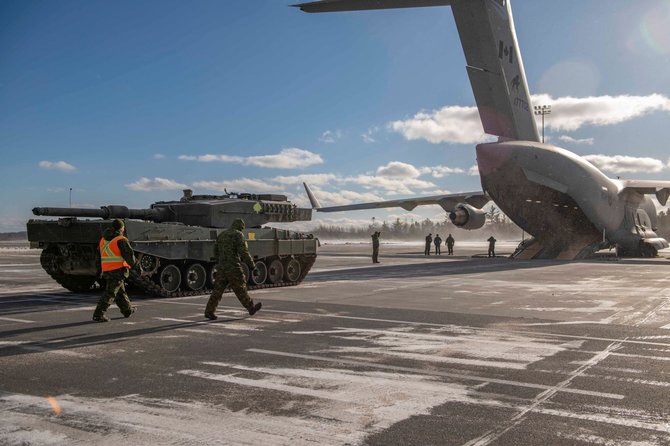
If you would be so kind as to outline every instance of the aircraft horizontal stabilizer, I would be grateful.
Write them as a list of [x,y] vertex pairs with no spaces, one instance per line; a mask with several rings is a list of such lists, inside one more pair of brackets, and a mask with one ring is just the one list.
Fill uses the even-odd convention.
[[292,5],[299,8],[304,12],[313,13],[363,10],[386,9],[438,6],[444,6],[452,4],[450,0],[324,0]]
[[654,194],[661,205],[665,206],[670,196],[670,181],[642,180],[625,180],[621,182],[623,186],[621,193],[633,191],[642,194]]
[[463,193],[410,198],[404,199],[373,202],[345,205],[325,207],[321,207],[307,184],[303,183],[313,208],[318,212],[336,212],[360,210],[399,207],[407,211],[411,211],[418,206],[425,205],[440,205],[447,213],[456,210],[457,206],[464,203],[477,208],[483,207],[490,199],[485,193],[480,191]]

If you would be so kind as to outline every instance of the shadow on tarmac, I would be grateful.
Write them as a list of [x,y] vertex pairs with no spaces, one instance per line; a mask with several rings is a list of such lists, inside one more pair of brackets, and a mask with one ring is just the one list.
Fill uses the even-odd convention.
[[[104,328],[120,329],[124,331],[115,331],[105,330],[92,335],[88,333],[72,335],[67,337],[59,336],[49,339],[37,341],[30,341],[15,345],[0,346],[0,357],[12,356],[35,353],[37,351],[64,350],[91,346],[112,344],[125,341],[129,339],[149,334],[153,334],[183,328],[188,328],[206,325],[224,324],[244,320],[251,316],[233,318],[220,318],[214,321],[194,321],[173,323],[165,325],[126,330],[126,326],[121,327],[117,324],[91,321],[83,321],[72,323],[20,329],[0,332],[0,339],[6,339],[11,336],[35,333],[48,330],[55,330],[87,325]],[[123,319],[123,317],[114,317],[112,321]]]
[[[336,280],[340,281],[347,280],[370,280],[388,278],[400,279],[405,278],[430,277],[460,274],[475,274],[490,272],[537,268],[560,264],[565,262],[549,260],[542,260],[520,261],[502,257],[475,259],[466,256],[460,260],[454,260],[436,263],[392,265],[387,266],[383,265],[384,257],[380,257],[381,263],[375,266],[351,268],[333,271],[311,272],[307,275],[305,282],[320,282]],[[388,258],[393,256],[384,256]]]

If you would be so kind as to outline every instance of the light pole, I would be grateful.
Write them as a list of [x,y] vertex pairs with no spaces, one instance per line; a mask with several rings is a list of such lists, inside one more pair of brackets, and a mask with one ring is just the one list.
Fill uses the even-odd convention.
[[542,119],[542,142],[543,144],[545,140],[544,133],[544,129],[545,115],[547,115],[551,113],[551,105],[543,105],[541,106],[534,106],[534,114],[537,115],[541,115]]
[[70,187],[69,190],[69,206],[71,209],[72,205],[72,187]]

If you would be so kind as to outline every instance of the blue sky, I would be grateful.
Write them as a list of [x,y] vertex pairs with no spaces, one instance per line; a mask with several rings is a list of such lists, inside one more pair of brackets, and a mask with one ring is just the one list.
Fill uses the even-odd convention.
[[[474,144],[483,137],[477,119],[470,118],[474,101],[451,11],[449,7],[329,14],[304,14],[281,0],[173,1],[64,1],[6,0],[0,3],[0,146],[1,154],[0,231],[22,231],[33,206],[67,206],[71,187],[73,206],[92,207],[113,203],[142,208],[157,200],[177,199],[186,185],[198,193],[216,193],[222,190],[285,193],[301,205],[308,204],[300,183],[306,178],[325,205],[480,189],[479,178],[470,171],[475,164]],[[587,157],[612,177],[670,180],[668,125],[670,121],[670,3],[666,0],[565,0],[561,2],[517,0],[511,4],[531,93],[554,107],[546,128],[548,141]],[[402,218],[444,218],[440,208],[426,207],[409,214],[399,210],[319,215],[324,223],[361,223]]]

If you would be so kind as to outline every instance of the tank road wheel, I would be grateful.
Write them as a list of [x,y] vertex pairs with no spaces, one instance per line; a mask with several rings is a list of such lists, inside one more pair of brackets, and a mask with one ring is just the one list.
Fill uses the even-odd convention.
[[296,282],[300,278],[301,268],[299,261],[294,258],[292,258],[286,262],[285,266],[284,277],[287,282]]
[[209,270],[208,279],[208,284],[210,288],[213,288],[215,284],[217,269],[218,269],[218,265],[217,264],[213,264],[207,269]]
[[155,273],[159,266],[159,261],[157,257],[150,255],[146,254],[142,254],[139,260],[139,265],[142,272],[152,276]]
[[185,267],[184,275],[184,279],[185,285],[187,289],[193,291],[197,291],[203,289],[206,283],[207,279],[207,274],[205,268],[199,263],[193,263]]
[[249,282],[250,274],[249,268],[246,264],[242,263],[241,266],[246,283],[247,282]]
[[264,283],[267,278],[268,274],[267,266],[261,261],[256,261],[254,270],[251,272],[250,281],[254,285],[260,285]]
[[167,265],[163,267],[159,275],[159,283],[161,287],[165,290],[170,293],[174,292],[178,290],[181,283],[181,273],[178,267],[174,265]]
[[275,284],[281,282],[284,274],[284,269],[283,265],[280,260],[274,259],[269,264],[267,273],[268,275],[268,282]]

